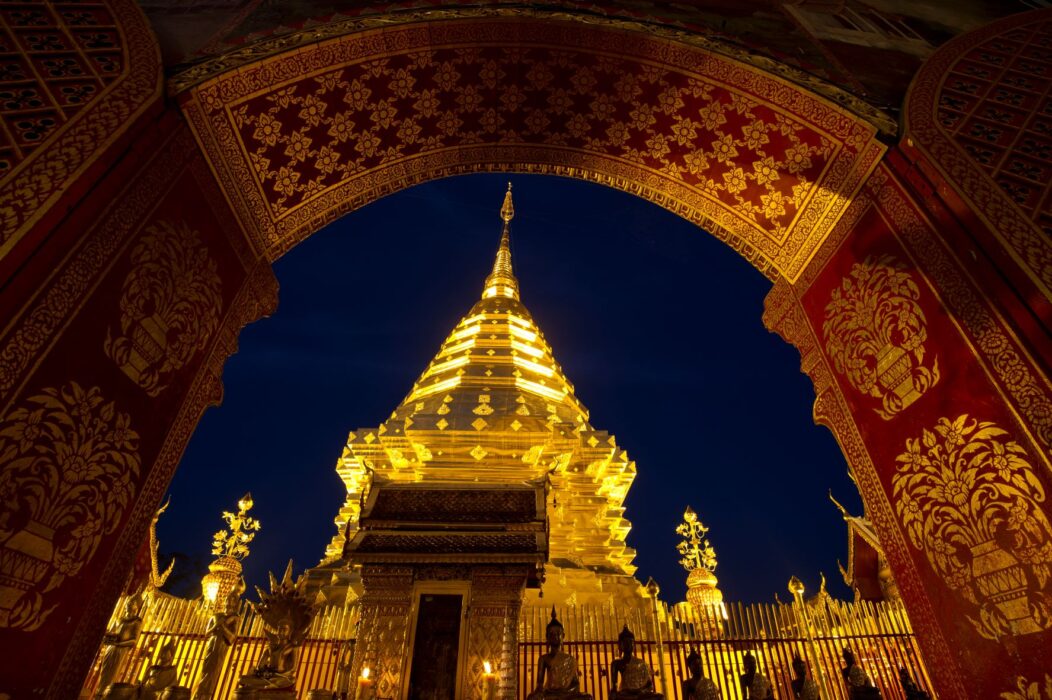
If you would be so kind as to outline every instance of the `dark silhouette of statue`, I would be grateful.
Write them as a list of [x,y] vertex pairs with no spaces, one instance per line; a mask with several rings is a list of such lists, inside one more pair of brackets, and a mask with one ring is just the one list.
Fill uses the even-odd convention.
[[702,658],[695,649],[691,648],[690,654],[686,658],[686,666],[691,677],[683,680],[681,687],[682,700],[722,700],[720,691],[712,680],[702,675]]
[[842,654],[845,665],[841,670],[848,692],[850,700],[880,700],[881,696],[880,691],[871,682],[867,674],[856,662],[854,654],[850,649],[845,647]]
[[792,662],[792,666],[795,677],[791,684],[792,690],[796,699],[800,700],[820,700],[819,690],[815,681],[808,676],[807,665],[799,655],[794,655]]
[[528,696],[528,700],[591,700],[591,695],[579,692],[579,680],[576,659],[562,650],[564,628],[557,618],[553,606],[551,618],[546,628],[548,652],[540,657],[538,668],[538,673],[535,690]]
[[611,664],[610,673],[611,686],[609,696],[610,700],[664,700],[664,695],[655,692],[652,672],[645,662],[634,655],[634,635],[626,624],[618,637],[618,645],[622,656]]
[[907,700],[931,700],[930,695],[918,687],[910,675],[909,671],[904,667],[899,667],[899,674],[900,681]]
[[749,651],[744,658],[744,667],[745,671],[739,678],[742,694],[745,700],[768,700],[774,698],[772,685],[765,675],[758,670],[756,658]]

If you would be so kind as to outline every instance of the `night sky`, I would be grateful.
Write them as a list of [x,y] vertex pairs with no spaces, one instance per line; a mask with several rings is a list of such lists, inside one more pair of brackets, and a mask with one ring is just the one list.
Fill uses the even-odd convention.
[[[511,248],[522,297],[589,413],[593,427],[610,431],[637,463],[638,474],[626,502],[640,581],[655,577],[669,603],[684,599],[686,573],[677,563],[675,528],[689,503],[708,527],[719,561],[716,573],[727,601],[789,600],[785,583],[796,573],[813,593],[824,570],[834,596],[850,598],[836,567],[846,556],[846,526],[826,495],[828,487],[855,514],[862,508],[832,434],[812,422],[813,387],[799,369],[798,352],[762,326],[761,313],[770,282],[727,246],[688,222],[638,198],[594,184],[547,176],[515,176]],[[268,569],[280,572],[291,557],[298,571],[317,564],[334,532],[333,518],[345,495],[333,468],[350,429],[379,425],[400,402],[453,327],[479,297],[500,237],[499,210],[508,175],[470,175],[420,185],[346,215],[291,251],[274,265],[281,287],[279,311],[242,331],[239,350],[224,367],[224,404],[205,413],[170,487],[172,505],[157,525],[163,560],[178,552],[170,590],[194,597],[210,559],[211,534],[223,525],[219,514],[251,490],[262,527],[244,564],[248,584],[262,584]]]

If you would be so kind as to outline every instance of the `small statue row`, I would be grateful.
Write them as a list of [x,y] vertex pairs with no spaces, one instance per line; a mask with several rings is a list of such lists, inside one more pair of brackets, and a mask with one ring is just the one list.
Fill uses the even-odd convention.
[[[591,695],[580,691],[577,664],[574,657],[562,650],[565,631],[553,608],[550,620],[546,628],[547,652],[540,658],[535,690],[528,696],[528,700],[592,700]],[[655,692],[652,672],[643,660],[634,656],[634,635],[626,625],[617,639],[622,656],[611,664],[609,700],[664,700],[664,695]],[[721,694],[715,683],[703,675],[702,657],[692,648],[685,662],[690,676],[682,682],[681,700],[721,700]],[[744,656],[744,672],[739,678],[743,699],[748,700],[774,700],[773,686],[766,676],[758,670],[756,658],[750,652]],[[856,664],[853,653],[848,649],[843,650],[845,665],[842,672],[851,700],[876,700],[881,695],[861,667]],[[806,664],[797,654],[791,663],[795,677],[791,684],[793,695],[799,700],[820,700],[818,685],[808,676]],[[930,700],[928,694],[918,689],[906,669],[900,668],[900,678],[907,700]]]
[[142,683],[137,685],[128,683],[114,682],[128,654],[135,646],[142,628],[142,609],[144,605],[144,594],[140,592],[127,598],[115,630],[106,632],[104,638],[97,698],[120,700],[125,698],[139,700],[158,700],[163,690],[177,683],[178,673],[175,663],[176,648],[173,641],[169,641],[160,649],[156,663],[150,666]]
[[[262,695],[276,700],[295,697],[295,677],[299,651],[315,611],[298,582],[293,581],[291,560],[280,583],[270,574],[270,594],[256,588],[261,602],[252,604],[254,611],[263,619],[267,643],[254,671],[239,680],[235,697],[250,700]],[[191,700],[191,690],[178,685],[178,669],[175,663],[176,649],[174,641],[167,642],[159,651],[157,662],[150,666],[141,685],[113,682],[129,651],[134,648],[142,627],[142,596],[131,596],[126,603],[116,629],[105,636],[97,700]],[[237,609],[244,583],[230,592],[225,606],[211,617],[206,633],[208,637],[200,677],[192,692],[192,700],[209,700],[214,694],[227,654],[235,639],[239,620]]]
[[[592,700],[592,695],[579,691],[579,677],[575,658],[561,649],[565,631],[553,607],[550,621],[546,627],[546,635],[548,650],[539,660],[536,689],[528,696],[528,700]],[[611,700],[664,700],[664,695],[654,692],[653,676],[645,662],[634,656],[634,635],[626,625],[619,636],[618,641],[622,657],[614,661],[610,670],[611,687],[609,696]]]

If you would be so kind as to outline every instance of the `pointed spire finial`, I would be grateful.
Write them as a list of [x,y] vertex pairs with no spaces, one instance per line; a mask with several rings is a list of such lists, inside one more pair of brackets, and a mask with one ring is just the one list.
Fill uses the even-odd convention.
[[506,192],[501,210],[500,215],[506,227],[514,217],[514,209],[512,197],[512,183],[508,181],[508,188]]
[[500,216],[504,223],[500,244],[491,274],[486,279],[483,295],[484,298],[499,296],[518,299],[518,283],[512,272],[510,244],[510,222],[514,216],[514,209],[512,200],[511,183],[509,182],[507,191],[500,212]]

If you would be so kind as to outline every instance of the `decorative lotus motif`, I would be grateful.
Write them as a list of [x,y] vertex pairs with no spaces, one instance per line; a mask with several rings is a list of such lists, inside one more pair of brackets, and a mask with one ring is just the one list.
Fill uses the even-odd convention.
[[80,571],[94,556],[103,536],[113,533],[133,498],[140,467],[137,433],[131,429],[129,415],[117,412],[113,403],[105,402],[98,387],[85,390],[74,381],[59,389],[51,387],[29,398],[0,422],[0,487],[0,627],[30,631],[39,627],[56,606],[46,607],[46,594]]
[[181,368],[204,347],[218,325],[221,302],[221,284],[216,264],[200,241],[197,233],[186,225],[162,221],[149,227],[132,252],[132,269],[123,285],[121,302],[121,334],[114,339],[108,330],[104,346],[105,353],[117,363],[123,372],[152,396],[156,396],[167,387],[171,373]]
[[992,638],[1038,632],[1052,627],[1052,591],[1048,590],[1052,563],[1052,527],[1039,504],[1045,501],[1045,492],[1026,457],[1025,450],[997,425],[962,415],[955,420],[941,418],[933,430],[924,430],[921,437],[907,440],[906,450],[896,458],[900,468],[892,479],[896,507],[913,545],[925,553],[930,563],[953,590],[978,607],[978,617],[969,619],[983,637]]
[[919,288],[910,275],[903,271],[892,256],[882,256],[874,260],[870,258],[854,266],[839,288],[834,290],[825,310],[826,316],[823,328],[827,353],[838,372],[844,375],[856,390],[881,400],[881,407],[874,410],[887,421],[911,404],[939,380],[938,358],[932,358],[929,366],[925,361],[926,319],[918,302]]

